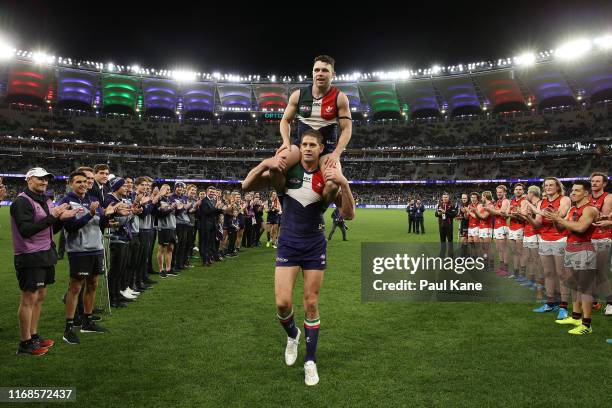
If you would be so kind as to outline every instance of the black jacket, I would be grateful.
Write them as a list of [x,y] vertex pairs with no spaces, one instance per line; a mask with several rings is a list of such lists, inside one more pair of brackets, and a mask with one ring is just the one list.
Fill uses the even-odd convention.
[[444,218],[439,210],[445,205],[441,202],[439,202],[435,213],[436,217],[438,217],[438,221],[440,225],[446,224],[447,225],[452,225],[453,219],[457,216],[458,210],[456,205],[449,202],[446,206],[446,212]]
[[200,206],[198,210],[198,214],[200,222],[199,224],[200,228],[209,229],[214,228],[215,222],[218,215],[222,213],[222,210],[215,207],[215,202],[208,197],[205,197],[202,201]]
[[95,180],[91,190],[88,191],[88,194],[97,198],[100,203],[104,203],[106,202],[106,198],[111,192],[110,187],[108,182],[102,186],[102,191],[100,188]]

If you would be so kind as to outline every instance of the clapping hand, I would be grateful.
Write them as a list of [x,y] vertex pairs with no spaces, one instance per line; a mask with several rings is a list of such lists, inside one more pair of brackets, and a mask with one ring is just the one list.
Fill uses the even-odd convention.
[[63,205],[53,207],[50,212],[51,216],[52,216],[55,218],[59,218],[63,212],[64,213],[70,207],[68,203],[61,204]]
[[96,212],[99,207],[99,202],[97,201],[95,201],[91,203],[89,208],[91,216],[95,216]]

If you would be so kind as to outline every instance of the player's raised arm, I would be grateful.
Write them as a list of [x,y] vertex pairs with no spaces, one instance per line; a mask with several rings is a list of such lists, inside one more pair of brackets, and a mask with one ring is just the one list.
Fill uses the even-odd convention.
[[291,145],[290,135],[291,133],[291,122],[294,120],[297,113],[299,97],[300,91],[298,90],[292,93],[289,99],[282,118],[280,122],[280,131],[282,139],[282,143],[281,147],[277,150],[276,155],[280,152],[285,149],[290,149]]
[[326,171],[326,179],[332,181],[338,185],[340,189],[334,200],[333,200],[339,210],[340,216],[346,220],[350,220],[354,219],[355,213],[355,202],[347,179],[343,175],[341,171],[337,168],[328,168]]
[[335,150],[326,156],[326,166],[335,165],[339,160],[341,155],[347,147],[352,135],[352,120],[348,98],[344,93],[340,92],[338,96],[338,100],[337,104],[338,110],[338,123],[340,134]]

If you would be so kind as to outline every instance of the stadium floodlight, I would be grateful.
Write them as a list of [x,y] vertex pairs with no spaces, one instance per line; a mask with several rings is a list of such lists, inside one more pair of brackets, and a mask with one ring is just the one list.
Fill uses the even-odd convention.
[[530,66],[534,64],[535,64],[536,58],[535,54],[534,54],[530,52],[526,52],[518,56],[514,57],[514,60],[517,65],[524,66]]
[[113,63],[108,63],[107,66],[107,70],[112,72],[113,70],[114,72],[115,67]]
[[52,63],[54,59],[53,57],[41,51],[37,51],[39,52],[35,52],[32,56],[32,58],[37,64]]
[[7,60],[11,58],[15,55],[16,49],[7,43],[0,39],[0,60]]
[[431,72],[435,75],[439,74],[441,72],[442,68],[438,65],[435,65],[431,68]]
[[182,82],[195,81],[196,77],[196,73],[193,71],[180,70],[178,71],[172,71],[172,77],[176,80],[180,82]]
[[592,44],[591,40],[585,39],[580,39],[571,41],[564,44],[557,48],[555,55],[560,58],[566,60],[571,60],[576,59],[582,56],[591,50]]
[[596,45],[600,48],[607,50],[612,48],[612,35],[604,35],[606,36],[599,37],[593,40],[593,43]]

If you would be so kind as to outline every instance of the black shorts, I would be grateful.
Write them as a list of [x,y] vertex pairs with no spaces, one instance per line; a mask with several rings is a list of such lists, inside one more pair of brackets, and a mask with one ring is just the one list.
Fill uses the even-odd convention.
[[69,267],[70,277],[76,279],[82,279],[103,274],[104,274],[104,260],[103,255],[95,255],[73,256],[69,255]]
[[162,246],[166,246],[170,244],[176,244],[178,241],[176,233],[176,230],[163,229],[159,231],[158,238],[158,244]]
[[21,291],[25,291],[34,292],[47,286],[48,285],[55,283],[55,266],[48,267],[26,268],[20,268],[16,270],[16,274]]

